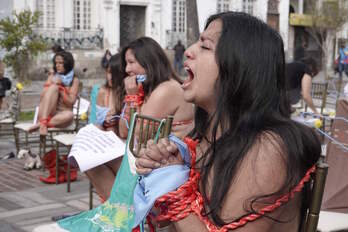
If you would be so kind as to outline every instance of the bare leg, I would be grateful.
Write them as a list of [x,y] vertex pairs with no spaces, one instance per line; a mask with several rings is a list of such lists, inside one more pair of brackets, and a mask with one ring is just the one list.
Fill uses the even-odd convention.
[[0,97],[0,108],[1,110],[3,99],[3,97]]
[[[53,115],[55,113],[57,106],[59,94],[59,89],[57,85],[52,85],[47,88],[47,89],[40,100],[38,116],[39,120],[46,119],[49,115]],[[36,125],[32,126],[29,130],[29,132],[32,132],[40,128],[40,134],[45,135],[47,134],[47,125],[42,125],[44,124],[37,123]]]
[[106,163],[105,165],[106,165],[110,168],[111,168],[115,175],[116,176],[119,169],[120,168],[123,156],[118,158],[117,158]]
[[63,110],[65,111],[60,111],[55,114],[51,119],[49,123],[51,126],[59,128],[64,128],[70,125],[73,120],[73,114],[72,110]]
[[[47,119],[49,115],[54,115],[56,111],[58,101],[59,93],[59,89],[57,85],[53,85],[49,86],[40,102],[39,109],[39,114],[38,116],[40,120],[45,119]],[[47,133],[47,125],[46,125],[42,123],[40,125],[40,135],[46,135]]]
[[96,189],[96,190],[104,199],[108,199],[110,196],[111,191],[119,168],[122,161],[122,157],[121,157],[107,163],[103,165],[98,166],[85,172],[92,184]]
[[111,169],[105,165],[101,165],[96,167],[85,172],[85,173],[100,196],[105,199],[108,199],[110,195],[113,184],[115,179],[115,175]]
[[[39,120],[46,119],[49,115],[53,115],[55,113],[57,105],[59,94],[59,89],[57,85],[52,85],[48,87],[48,88],[42,96],[40,100],[39,109],[39,114],[38,116]],[[40,128],[40,134],[45,135],[47,134],[47,125],[46,125],[38,123],[36,125],[32,126],[29,130],[29,132],[32,132]]]
[[[70,125],[73,119],[73,112],[68,110],[64,111],[62,111],[55,114],[51,119],[49,123],[52,127],[62,128],[66,127]],[[38,123],[34,125],[29,129],[29,133],[30,133],[40,128],[40,133],[42,128],[40,124],[40,123]],[[46,127],[46,134],[47,132],[47,125]],[[41,132],[40,134],[42,134]]]

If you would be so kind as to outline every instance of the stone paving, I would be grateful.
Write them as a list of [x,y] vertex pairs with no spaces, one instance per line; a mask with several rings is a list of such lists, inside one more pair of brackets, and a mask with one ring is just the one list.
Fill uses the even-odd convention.
[[[37,170],[25,171],[23,168],[25,160],[23,159],[12,158],[7,160],[0,160],[0,232],[18,232],[31,231],[38,226],[44,224],[52,223],[51,217],[66,214],[74,213],[89,209],[89,183],[84,174],[79,173],[77,181],[71,183],[71,192],[67,194],[67,184],[52,185],[44,184],[39,180],[39,176],[48,176],[47,171]],[[16,150],[15,149],[11,136],[0,138],[0,150],[1,154]],[[93,204],[96,205],[100,203],[98,197],[94,196]]]

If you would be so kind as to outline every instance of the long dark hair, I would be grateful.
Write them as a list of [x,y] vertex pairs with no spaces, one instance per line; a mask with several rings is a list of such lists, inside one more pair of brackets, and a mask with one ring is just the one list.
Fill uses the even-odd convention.
[[[191,134],[195,138],[201,139],[211,137],[211,146],[202,157],[202,189],[209,215],[217,225],[223,225],[229,223],[221,219],[220,214],[226,195],[238,172],[241,162],[252,146],[265,137],[272,142],[281,140],[280,144],[281,151],[286,157],[286,179],[279,190],[266,196],[256,196],[252,199],[250,207],[252,213],[254,203],[264,197],[276,196],[287,191],[299,181],[308,169],[317,161],[321,151],[319,140],[313,131],[290,120],[290,106],[286,97],[284,71],[284,51],[282,39],[279,34],[260,20],[245,13],[227,12],[213,15],[208,19],[205,29],[213,20],[222,20],[222,31],[216,49],[215,57],[220,71],[215,86],[217,103],[214,115],[209,115],[204,109],[197,107],[195,115],[195,127]],[[207,193],[208,180],[213,172],[211,195]],[[217,138],[218,128],[222,130],[221,136]],[[207,136],[209,128],[213,128],[211,134]],[[271,136],[262,136],[266,134]]]
[[74,60],[73,56],[70,52],[66,51],[63,50],[63,51],[58,52],[54,55],[53,60],[53,68],[55,73],[57,73],[56,64],[56,58],[57,56],[61,56],[63,58],[65,73],[62,73],[65,75],[71,71],[74,67]]
[[125,71],[126,65],[125,55],[128,49],[131,49],[136,59],[140,65],[144,68],[146,72],[147,78],[143,85],[145,96],[149,96],[154,89],[161,83],[169,80],[174,79],[180,83],[182,82],[175,73],[172,67],[168,58],[165,53],[161,47],[156,41],[151,38],[147,37],[141,37],[131,42],[125,47],[122,49],[121,56],[121,64],[124,75],[127,75]]
[[107,70],[108,68],[112,75],[112,90],[113,98],[116,99],[115,104],[115,106],[116,114],[120,114],[123,106],[123,101],[125,94],[125,90],[124,86],[123,77],[124,76],[121,70],[121,61],[119,53],[118,54],[112,55],[108,63]]

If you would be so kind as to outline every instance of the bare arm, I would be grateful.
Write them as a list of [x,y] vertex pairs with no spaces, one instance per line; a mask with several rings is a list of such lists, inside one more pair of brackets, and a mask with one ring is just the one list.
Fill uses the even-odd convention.
[[178,107],[179,107],[177,101],[175,100],[178,95],[177,90],[169,81],[163,83],[156,88],[151,94],[147,101],[145,102],[141,108],[141,114],[157,118],[165,118],[170,115],[174,115]]
[[[174,115],[178,107],[177,101],[175,100],[178,95],[178,89],[169,81],[162,83],[158,86],[156,88],[151,94],[147,100],[142,105],[140,110],[141,114],[156,118],[165,118],[170,115]],[[126,135],[128,131],[122,119],[119,126],[121,135]],[[126,110],[126,115],[130,115],[129,110],[129,105]]]
[[73,80],[73,83],[68,92],[62,91],[60,91],[60,95],[61,99],[63,99],[64,104],[69,106],[73,106],[76,100],[78,92],[79,86],[79,79],[75,77]]
[[301,82],[301,93],[303,97],[303,98],[306,103],[311,109],[314,113],[318,114],[318,113],[315,106],[314,105],[311,95],[312,79],[308,74],[304,74],[304,75]]

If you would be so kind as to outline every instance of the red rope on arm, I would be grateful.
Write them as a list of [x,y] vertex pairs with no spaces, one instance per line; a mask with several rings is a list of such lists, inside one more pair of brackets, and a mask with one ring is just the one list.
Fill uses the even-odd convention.
[[144,100],[144,91],[142,85],[140,85],[138,89],[138,93],[134,95],[126,95],[124,101],[125,102],[130,104],[131,105],[139,107],[143,104]]
[[171,192],[159,198],[155,203],[155,207],[159,208],[161,212],[155,219],[159,221],[166,220],[177,221],[182,219],[186,217],[193,212],[192,208],[190,207],[193,201],[197,199],[198,186],[198,182],[200,178],[200,173],[195,170],[196,150],[197,140],[195,141],[190,138],[185,138],[184,141],[188,146],[191,156],[191,168],[190,172],[189,179],[186,183],[179,187],[178,190]]
[[183,219],[192,213],[196,214],[203,223],[205,224],[208,231],[215,232],[224,232],[238,228],[248,223],[256,220],[264,215],[273,211],[286,203],[293,198],[297,192],[301,192],[306,182],[310,181],[310,175],[316,171],[316,165],[312,166],[298,184],[287,193],[279,198],[271,205],[266,206],[262,208],[256,213],[252,213],[235,222],[230,223],[218,228],[207,216],[203,216],[204,206],[204,200],[198,189],[198,184],[200,177],[200,173],[195,169],[196,151],[196,146],[198,142],[186,137],[184,141],[188,146],[191,156],[191,167],[189,179],[187,182],[176,190],[165,195],[155,201],[155,207],[160,208],[160,213],[156,218],[156,220],[161,221],[165,220],[176,221]]

